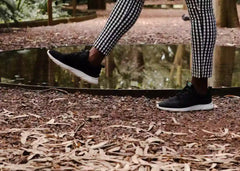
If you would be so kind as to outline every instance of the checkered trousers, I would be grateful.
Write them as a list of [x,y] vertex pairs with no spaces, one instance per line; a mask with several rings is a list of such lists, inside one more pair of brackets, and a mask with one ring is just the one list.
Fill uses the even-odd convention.
[[101,52],[105,55],[108,55],[112,49],[118,41],[134,24],[138,18],[141,12],[144,2],[143,0],[118,0],[105,26],[97,40],[95,41],[94,46]]
[[[192,29],[191,33],[192,35],[192,54],[193,58],[192,69],[192,76],[199,78],[207,78],[212,76],[212,64],[213,52],[215,44],[216,38],[216,24],[214,15],[213,11],[212,0],[185,0],[188,7],[189,14],[191,19]],[[93,46],[105,55],[108,55],[112,49],[121,37],[133,26],[141,12],[145,0],[118,0],[106,24],[101,33],[95,42]]]
[[216,34],[217,32],[216,27],[216,23],[213,8],[212,0],[186,0],[186,2],[191,21],[192,29],[191,28],[192,40],[192,56],[193,60],[192,65],[192,75],[193,77],[202,78],[208,78],[212,76],[212,69],[213,53],[216,40]]

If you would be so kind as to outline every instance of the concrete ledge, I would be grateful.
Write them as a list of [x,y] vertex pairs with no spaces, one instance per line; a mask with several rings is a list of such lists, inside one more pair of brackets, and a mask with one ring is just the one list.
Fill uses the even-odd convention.
[[[118,96],[126,96],[139,97],[144,96],[150,98],[155,98],[160,97],[158,98],[163,98],[175,95],[177,93],[182,90],[176,89],[172,89],[152,90],[129,90],[121,89],[123,90],[105,89],[84,89],[78,88],[58,87],[44,86],[28,85],[8,84],[4,83],[0,83],[0,87],[13,88],[21,88],[31,90],[63,90],[69,93],[73,93],[78,92],[85,94],[97,95],[104,96],[111,96],[109,95]],[[218,96],[233,95],[240,96],[240,87],[236,87],[232,88],[213,88],[212,93],[214,96]]]

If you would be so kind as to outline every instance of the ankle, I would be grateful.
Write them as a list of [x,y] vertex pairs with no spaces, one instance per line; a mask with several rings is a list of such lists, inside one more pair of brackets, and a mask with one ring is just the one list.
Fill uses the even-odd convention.
[[94,47],[89,51],[89,55],[88,59],[89,63],[93,66],[100,66],[104,57],[104,55]]
[[199,88],[201,89],[197,88],[194,87],[198,95],[203,96],[207,95],[208,93],[208,89],[203,89]]
[[207,94],[208,92],[208,79],[206,78],[194,78],[193,76],[192,80],[192,84],[194,88],[199,95],[203,95],[203,96]]

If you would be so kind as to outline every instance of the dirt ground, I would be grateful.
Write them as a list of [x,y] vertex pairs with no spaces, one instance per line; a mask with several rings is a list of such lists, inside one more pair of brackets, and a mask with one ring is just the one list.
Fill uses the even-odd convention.
[[[55,89],[36,91],[0,87],[0,170],[117,170],[121,171],[136,170],[150,170],[154,171],[163,170],[240,170],[240,125],[240,98],[236,96],[214,97],[215,110],[209,111],[187,112],[182,113],[159,111],[155,106],[156,101],[162,99],[151,99],[144,97],[139,98],[110,96],[96,96],[80,94],[81,92],[70,94],[62,90]],[[25,48],[65,46],[83,44],[91,44],[95,39],[106,21],[106,12],[99,12],[100,18],[79,23],[62,24],[54,26],[41,27],[22,29],[15,29],[9,32],[3,30],[0,34],[0,47],[1,51]],[[169,43],[174,44],[183,43],[190,44],[190,23],[181,20],[181,15],[188,12],[183,10],[152,10],[144,9],[140,18],[135,25],[119,42],[124,44],[137,43]],[[233,29],[219,28],[217,45],[240,45],[240,28]]]
[[[41,27],[18,29],[14,29],[9,32],[9,30],[1,30],[0,35],[0,51],[26,48],[45,47],[49,48],[59,46],[67,46],[83,44],[92,44],[101,31],[114,4],[109,4],[107,10],[98,12],[99,17],[95,19],[77,23],[61,24],[54,26]],[[178,44],[182,43],[186,44],[190,44],[191,40],[190,33],[190,22],[183,21],[180,17],[184,14],[187,14],[187,10],[183,10],[171,9],[167,10],[163,9],[143,9],[142,14],[132,29],[121,39],[119,43],[126,44],[134,43],[141,44]],[[218,28],[218,32],[217,45],[221,46],[225,45],[230,46],[234,45],[236,46],[240,46],[240,28]]]

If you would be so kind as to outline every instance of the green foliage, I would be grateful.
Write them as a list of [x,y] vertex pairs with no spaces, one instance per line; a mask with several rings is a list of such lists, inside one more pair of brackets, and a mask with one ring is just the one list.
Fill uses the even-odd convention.
[[[47,11],[47,0],[16,0],[18,7],[19,12],[22,14],[21,18],[18,19],[20,20],[31,20],[42,19],[46,19],[48,18]],[[61,17],[68,16],[67,12],[61,10],[62,4],[55,5],[55,3],[53,3],[53,17],[56,18]]]
[[48,16],[46,15],[47,9],[47,0],[38,0],[40,1],[34,0],[16,0],[17,6],[18,11],[21,13],[21,17],[17,18],[20,20],[31,20],[36,19],[45,18]]
[[8,22],[10,20],[16,21],[17,12],[17,8],[15,3],[14,0],[0,0],[0,19],[4,21],[4,22]]
[[[31,20],[46,19],[48,18],[47,11],[47,0],[0,0],[0,20],[7,22],[12,21],[22,21],[20,20],[26,21]],[[66,11],[62,11],[61,6],[62,8],[63,3],[58,3],[58,5],[57,6],[54,2],[53,5],[53,17],[56,18],[69,16],[67,12]]]

